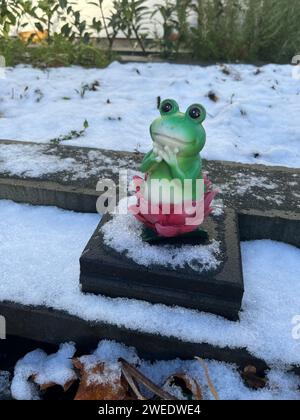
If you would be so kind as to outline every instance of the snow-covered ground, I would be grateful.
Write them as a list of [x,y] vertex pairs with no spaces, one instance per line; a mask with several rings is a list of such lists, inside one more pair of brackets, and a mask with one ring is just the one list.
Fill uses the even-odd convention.
[[[117,361],[121,357],[130,363],[135,364],[142,373],[160,387],[165,383],[168,377],[175,374],[187,374],[190,378],[194,378],[200,385],[204,399],[214,399],[208,385],[203,366],[197,361],[183,361],[179,360],[163,361],[152,363],[139,359],[136,350],[117,343],[104,340],[100,342],[95,352],[91,355],[82,357],[82,362],[91,368],[100,363],[104,363],[111,367],[110,374],[94,374],[89,377],[95,384],[112,383],[120,374],[120,367]],[[249,389],[243,382],[236,366],[215,361],[206,361],[206,365],[213,384],[221,400],[300,400],[299,390],[300,380],[295,374],[285,372],[279,369],[271,369],[266,376],[267,384],[265,388],[258,390]],[[74,346],[70,343],[64,343],[57,353],[49,356],[41,350],[36,350],[28,354],[17,363],[11,387],[13,398],[23,400],[40,399],[36,389],[28,380],[31,376],[35,374],[35,382],[39,384],[52,383],[63,385],[74,378],[71,359],[75,352]],[[174,395],[174,389],[167,390]]]
[[297,338],[297,326],[292,323],[296,315],[300,315],[299,296],[300,262],[300,250],[285,244],[268,241],[257,241],[242,244],[242,252],[245,289],[242,312],[238,323],[229,321],[217,316],[177,307],[168,307],[135,300],[121,299],[112,299],[101,296],[81,294],[79,286],[79,257],[99,220],[99,215],[73,213],[54,208],[23,205],[0,200],[0,300],[8,300],[24,304],[43,305],[63,310],[87,320],[97,320],[106,322],[136,330],[176,337],[182,340],[196,343],[204,342],[233,348],[246,347],[253,355],[265,359],[272,367],[282,363],[300,365],[300,342]]
[[[268,65],[259,69],[250,65],[235,65],[225,68],[219,65],[207,67],[169,64],[121,64],[114,62],[106,69],[57,68],[44,71],[21,66],[6,70],[6,77],[0,80],[0,127],[2,139],[44,142],[73,130],[80,130],[86,118],[90,124],[85,137],[65,143],[75,145],[131,151],[137,149],[145,152],[152,146],[149,134],[149,125],[158,114],[156,107],[158,95],[162,98],[172,97],[178,101],[182,110],[194,102],[200,102],[207,108],[208,116],[205,125],[208,137],[206,147],[202,154],[204,158],[296,167],[300,167],[300,82],[292,77],[292,66]],[[84,85],[91,84],[96,81],[100,82],[95,91],[88,91],[81,95]],[[219,100],[215,102],[207,96],[212,91]]]

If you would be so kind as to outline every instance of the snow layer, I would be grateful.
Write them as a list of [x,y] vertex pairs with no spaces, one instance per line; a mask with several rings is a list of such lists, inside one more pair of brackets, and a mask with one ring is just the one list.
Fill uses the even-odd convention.
[[0,146],[0,156],[1,172],[22,176],[38,177],[43,175],[66,171],[75,171],[77,168],[82,170],[82,166],[77,164],[74,158],[68,158],[60,159],[55,155],[45,155],[40,147],[42,146],[32,145],[21,146],[18,144],[5,144]]
[[[26,144],[17,142],[10,144],[1,144],[0,151],[0,172],[12,176],[16,175],[22,177],[40,177],[52,174],[64,173],[64,180],[68,180],[87,179],[93,176],[104,176],[109,167],[110,172],[117,173],[121,169],[127,170],[130,180],[133,175],[137,175],[138,171],[133,169],[133,162],[131,159],[127,160],[120,158],[113,159],[105,155],[99,150],[90,150],[87,154],[87,158],[83,161],[76,161],[76,159],[69,157],[62,157],[57,154],[57,149],[50,149],[48,144]],[[101,163],[98,162],[101,158]]]
[[75,353],[75,346],[71,343],[66,343],[61,345],[59,350],[57,353],[48,356],[45,352],[39,349],[29,353],[22,359],[17,364],[15,368],[13,382],[12,380],[11,390],[13,398],[20,400],[35,400],[39,399],[37,388],[29,379],[33,376],[35,377],[35,383],[41,385],[50,384],[52,383],[63,386],[71,380],[76,378],[75,373],[73,369],[71,360]]
[[[266,65],[259,70],[253,65],[233,65],[224,70],[224,66],[218,65],[206,67],[160,63],[156,64],[122,64],[114,62],[108,68],[87,70],[77,67],[40,70],[22,66],[7,69],[5,79],[0,79],[0,120],[1,138],[6,139],[45,142],[73,130],[81,130],[84,119],[88,119],[90,126],[85,136],[66,143],[76,145],[131,151],[138,149],[145,152],[151,147],[149,132],[149,125],[158,114],[156,107],[157,97],[177,99],[183,111],[193,102],[200,102],[207,108],[208,116],[205,126],[208,137],[207,145],[203,153],[204,158],[296,167],[300,167],[300,124],[299,120],[300,104],[300,82],[292,78],[292,65]],[[96,91],[86,91],[82,98],[83,86],[94,82],[99,81],[100,85]],[[220,100],[216,102],[210,100],[208,95],[212,90]]]
[[79,257],[99,220],[99,215],[79,214],[52,208],[23,205],[0,200],[0,299],[35,305],[46,305],[53,308],[65,310],[86,320],[104,321],[136,330],[176,337],[194,343],[206,342],[216,345],[233,347],[246,347],[253,355],[263,358],[270,364],[287,363],[300,364],[300,344],[292,335],[292,319],[300,313],[299,300],[300,250],[289,245],[267,241],[258,241],[241,244],[244,270],[245,294],[239,323],[228,321],[214,315],[176,307],[168,307],[135,300],[109,298],[82,294],[79,287]]
[[[141,372],[159,386],[163,386],[169,376],[183,372],[199,382],[205,399],[214,399],[209,389],[203,367],[198,361],[183,361],[179,359],[168,361],[161,361],[153,363],[139,359],[135,349],[127,347],[118,343],[104,340],[99,343],[98,347],[94,353],[80,358],[86,370],[91,369],[99,363],[106,363],[106,368],[102,375],[91,375],[91,381],[98,383],[113,383],[119,379],[120,373],[120,367],[118,361],[120,357],[136,365]],[[299,390],[300,380],[297,376],[279,369],[272,369],[267,374],[267,384],[264,389],[254,390],[246,387],[236,366],[215,361],[205,361],[209,374],[221,400],[300,400]],[[12,387],[14,399],[37,399],[38,397],[35,391],[28,383],[26,378],[30,372],[35,371],[40,375],[44,375],[44,360],[51,358],[53,371],[57,371],[61,368],[60,357],[55,354],[47,357],[42,351],[37,350],[28,354],[17,363]],[[144,395],[150,397],[151,395],[142,390]],[[71,346],[68,344],[64,344],[61,348]]]

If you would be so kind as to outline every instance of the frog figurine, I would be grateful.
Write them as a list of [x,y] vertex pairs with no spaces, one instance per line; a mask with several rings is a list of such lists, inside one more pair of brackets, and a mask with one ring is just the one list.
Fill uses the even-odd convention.
[[[131,212],[153,232],[153,236],[170,238],[189,234],[198,230],[203,221],[212,212],[211,203],[218,191],[212,191],[210,180],[203,176],[202,167],[202,160],[200,154],[206,143],[206,133],[202,124],[207,116],[204,106],[197,104],[191,105],[185,113],[180,112],[177,102],[171,99],[167,99],[160,104],[160,116],[151,124],[150,132],[153,143],[153,149],[146,154],[141,165],[141,172],[145,173],[145,179],[138,177],[134,178],[136,189],[137,205],[130,207]],[[197,216],[190,224],[191,219],[197,212]],[[162,185],[171,186],[167,191]],[[201,210],[198,215],[196,208]]]

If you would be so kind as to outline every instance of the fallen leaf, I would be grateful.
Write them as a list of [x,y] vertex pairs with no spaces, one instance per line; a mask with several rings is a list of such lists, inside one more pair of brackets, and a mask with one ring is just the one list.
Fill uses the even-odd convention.
[[74,399],[77,400],[120,400],[131,399],[128,394],[128,388],[122,379],[120,366],[116,363],[97,363],[93,365],[87,365],[80,360],[75,358],[73,362],[74,367],[79,370],[80,382],[77,393]]
[[219,101],[219,97],[217,96],[215,92],[211,91],[209,91],[207,95],[210,100],[216,103],[217,102]]
[[203,400],[203,396],[201,387],[197,380],[184,373],[176,373],[168,378],[164,385],[164,389],[170,392],[175,394],[177,398],[187,400]]
[[[48,389],[58,385],[59,384],[57,384],[53,382],[48,382],[50,383],[40,384],[39,384],[41,392],[42,391],[48,390]],[[66,393],[73,384],[76,380],[76,378],[73,379],[65,383],[62,387],[64,391]],[[33,380],[35,383],[34,377]]]
[[241,375],[247,386],[253,389],[261,389],[265,387],[267,382],[266,379],[261,377],[257,375],[257,370],[255,366],[249,365],[244,368],[244,369]]

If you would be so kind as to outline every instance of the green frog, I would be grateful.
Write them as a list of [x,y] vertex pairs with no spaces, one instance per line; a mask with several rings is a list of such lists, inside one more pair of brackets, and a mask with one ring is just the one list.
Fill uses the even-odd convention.
[[[194,201],[198,199],[198,187],[196,181],[203,179],[202,168],[202,162],[200,154],[205,145],[206,139],[206,133],[202,124],[206,117],[206,110],[201,104],[194,104],[189,106],[185,113],[180,112],[179,106],[175,100],[167,99],[162,102],[160,106],[160,117],[155,120],[151,125],[150,132],[153,142],[153,148],[145,157],[140,168],[142,172],[147,174],[146,181],[143,188],[143,193],[150,201],[155,202],[170,201],[175,204],[181,201],[183,196],[185,200],[190,200]],[[173,195],[168,200],[160,191],[150,193],[150,186],[152,181],[161,181],[163,180],[172,181],[174,188]],[[191,180],[188,186],[184,182],[184,180]]]

